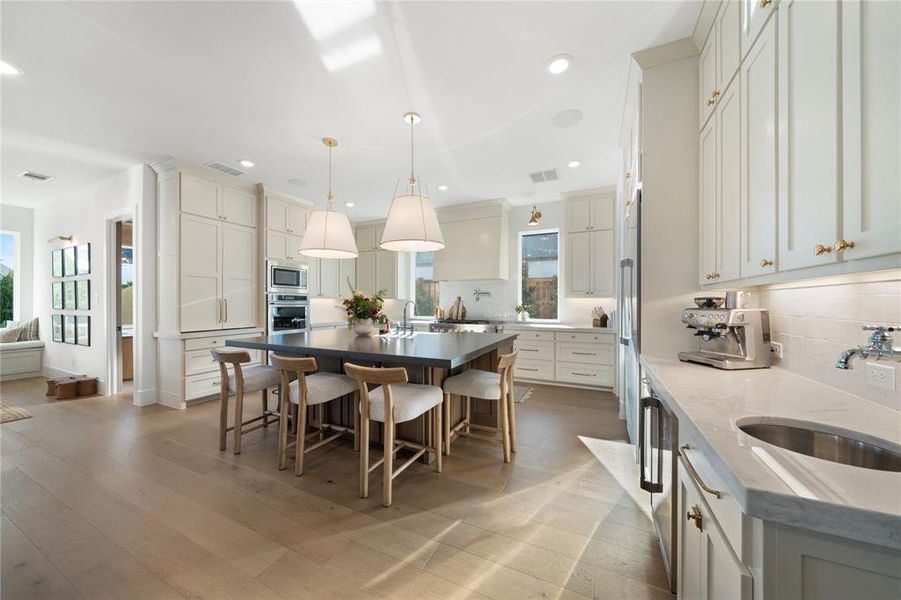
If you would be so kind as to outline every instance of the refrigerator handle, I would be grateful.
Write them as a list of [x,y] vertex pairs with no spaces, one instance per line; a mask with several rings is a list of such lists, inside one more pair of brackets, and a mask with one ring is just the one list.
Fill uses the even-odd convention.
[[[638,436],[639,442],[640,476],[640,487],[646,491],[653,493],[662,492],[662,453],[658,451],[662,445],[662,438],[663,434],[659,416],[660,402],[655,397],[647,396],[639,399],[639,431]],[[646,435],[649,425],[647,421],[652,410],[658,412],[658,418],[653,419],[657,429],[653,437],[657,440],[658,457],[657,466],[657,478],[655,482],[646,478],[646,455],[653,449],[647,447],[650,436]]]
[[[626,316],[626,311],[630,311],[630,322],[632,317],[631,312],[632,306],[631,301],[633,289],[633,279],[631,271],[633,267],[633,259],[629,258],[620,260],[620,279],[619,286],[620,294],[623,300],[622,304],[619,308],[619,340],[622,345],[627,346],[631,345],[631,322],[627,332],[626,328],[627,322]],[[625,287],[626,274],[627,268],[630,272],[628,277],[629,283],[629,289],[627,294]]]

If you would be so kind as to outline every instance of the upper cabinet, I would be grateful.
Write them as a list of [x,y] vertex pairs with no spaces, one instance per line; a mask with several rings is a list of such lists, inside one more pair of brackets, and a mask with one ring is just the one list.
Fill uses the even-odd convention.
[[706,42],[701,51],[699,62],[699,76],[700,126],[703,127],[714,111],[717,98],[719,94],[716,67],[716,27],[709,34]]
[[275,191],[263,190],[264,206],[262,211],[264,218],[265,238],[263,244],[267,259],[294,260],[305,262],[310,260],[299,254],[300,245],[305,231],[307,215],[312,205],[302,200]]
[[723,3],[724,5],[733,4],[739,4],[741,15],[741,46],[743,55],[749,51],[757,37],[761,32],[770,16],[776,12],[776,0],[740,0],[740,2],[733,2],[731,0]]
[[565,271],[565,297],[610,297],[614,295],[615,247],[614,225],[616,191],[611,189],[592,190],[588,193],[582,192],[565,197],[565,255],[564,259]]
[[842,3],[842,120],[843,167],[842,237],[834,246],[834,252],[840,252],[839,247],[846,246],[842,253],[847,260],[901,252],[901,69],[898,64],[901,60],[901,2],[866,1]]
[[[384,228],[384,222],[357,224],[355,231],[355,236],[359,254],[354,265],[339,266],[338,272],[340,296],[344,294],[348,279],[355,283],[355,287],[365,294],[373,294],[379,291],[384,291],[384,298],[403,299],[409,295],[406,286],[408,268],[404,268],[409,256],[407,253],[384,250],[378,248]],[[353,261],[338,261],[345,264]]]
[[741,27],[739,2],[723,2],[700,54],[699,90],[700,108],[700,126],[704,126],[707,120],[714,112],[717,105],[739,69],[741,53]]
[[446,281],[489,280],[508,279],[510,275],[509,262],[509,204],[504,200],[500,200],[450,207],[439,211],[438,216],[446,246],[443,250],[435,252],[433,276],[435,280]]
[[182,212],[204,217],[226,221],[249,227],[257,227],[257,195],[252,192],[220,184],[189,173],[180,173],[180,207]]
[[576,195],[565,196],[566,232],[588,231],[614,228],[614,210],[616,195],[615,190],[605,190],[588,193],[580,193]]
[[839,3],[834,1],[812,2],[785,0],[779,6],[778,22],[779,118],[779,263],[782,270],[813,266],[835,262],[836,256],[832,246],[838,235],[841,170],[839,129],[840,125],[840,38]]

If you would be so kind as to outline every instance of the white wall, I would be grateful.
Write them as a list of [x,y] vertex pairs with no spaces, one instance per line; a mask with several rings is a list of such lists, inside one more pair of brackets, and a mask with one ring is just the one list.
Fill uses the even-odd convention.
[[[467,318],[477,318],[514,320],[516,315],[513,309],[518,303],[519,268],[519,233],[553,229],[560,230],[559,296],[559,320],[565,323],[590,326],[592,308],[601,304],[608,313],[615,308],[615,298],[567,298],[565,294],[566,284],[565,239],[563,234],[565,205],[562,200],[537,205],[542,214],[540,225],[533,227],[527,225],[532,207],[524,205],[512,207],[510,214],[510,275],[508,280],[469,281],[465,282],[440,282],[440,303],[446,310],[459,295],[467,309]],[[491,293],[491,297],[482,297],[477,303],[473,296],[474,287]]]
[[[155,242],[146,253],[148,238],[155,238],[155,174],[146,165],[138,165],[34,211],[34,312],[41,320],[41,337],[46,343],[44,362],[46,375],[54,376],[75,373],[96,376],[100,379],[100,390],[105,393],[108,388],[108,344],[107,314],[116,307],[108,305],[107,294],[114,282],[109,276],[113,265],[110,256],[112,245],[108,237],[107,220],[128,213],[135,219],[137,311],[135,340],[138,368],[135,373],[135,388],[143,391],[145,400],[136,394],[136,403],[147,403],[146,398],[155,398],[155,347],[152,336],[156,319],[155,297],[156,287],[155,258]],[[46,243],[49,238],[59,235],[73,235],[76,243],[91,243],[91,310],[86,312],[91,318],[91,346],[80,346],[53,342],[49,325],[51,312],[51,283],[49,275],[50,254],[52,249],[63,246],[62,242]]]
[[[19,320],[30,319],[35,315],[33,301],[33,274],[35,269],[34,260],[34,211],[29,208],[20,207],[3,204],[0,208],[0,230],[19,233],[19,248],[18,265],[6,265],[15,269],[14,278],[17,294],[14,319]],[[39,324],[41,329],[49,329],[50,323],[42,318]],[[49,260],[47,261],[45,274],[49,272]]]

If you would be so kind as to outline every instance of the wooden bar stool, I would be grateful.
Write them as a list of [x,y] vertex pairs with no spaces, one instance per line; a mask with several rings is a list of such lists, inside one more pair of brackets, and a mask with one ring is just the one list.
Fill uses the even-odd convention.
[[[444,437],[445,453],[450,455],[450,447],[453,434],[462,435],[494,441],[498,438],[472,433],[471,428],[477,428],[500,432],[503,448],[504,463],[510,463],[511,453],[516,453],[516,439],[515,406],[513,390],[513,368],[518,356],[518,352],[499,356],[498,365],[498,372],[493,372],[475,369],[468,369],[443,381],[445,422]],[[471,423],[471,401],[472,397],[498,401],[498,424],[496,428]],[[458,424],[450,426],[450,394],[462,396],[464,400],[464,416]]]
[[[271,354],[270,361],[280,372],[281,390],[288,390],[288,393],[280,393],[278,449],[278,468],[283,471],[286,467],[288,447],[295,446],[295,476],[303,475],[305,454],[323,446],[337,439],[346,431],[353,431],[356,447],[358,436],[359,412],[355,410],[354,429],[325,422],[325,403],[352,394],[356,396],[358,392],[357,382],[352,378],[340,373],[316,372],[318,368],[314,357],[293,357]],[[319,429],[312,435],[318,435],[318,441],[307,447],[307,409],[311,406],[317,406],[319,410]],[[296,440],[292,444],[288,444],[288,423],[289,403],[298,407],[297,414]],[[288,383],[293,376],[297,379]],[[355,409],[358,403],[355,397]],[[326,432],[331,434],[326,437]]]
[[[393,479],[428,451],[435,455],[435,469],[439,474],[442,470],[441,441],[441,406],[442,400],[441,387],[409,383],[405,368],[379,368],[365,367],[347,363],[344,370],[359,383],[361,420],[360,435],[360,492],[362,499],[369,496],[369,474],[379,466],[383,466],[383,506],[389,507],[392,503]],[[396,439],[396,425],[416,418],[427,413],[431,413],[432,433],[432,445]],[[369,420],[384,423],[383,448],[383,457],[369,466]],[[395,470],[394,465],[394,455],[403,447],[416,450],[415,454]],[[377,388],[370,390],[366,384],[379,384]]]
[[[279,385],[279,372],[274,366],[257,365],[245,368],[241,365],[252,361],[248,351],[238,350],[211,350],[212,358],[219,364],[221,377],[220,390],[220,452],[226,449],[227,431],[234,431],[234,454],[240,454],[242,435],[267,426],[276,420],[276,414],[268,409],[268,390]],[[244,394],[262,391],[262,414],[246,421],[243,420],[243,408]],[[228,396],[235,394],[235,411],[234,424],[228,427]],[[228,374],[227,365],[233,366],[233,375]],[[258,421],[263,422],[249,428],[244,427]]]

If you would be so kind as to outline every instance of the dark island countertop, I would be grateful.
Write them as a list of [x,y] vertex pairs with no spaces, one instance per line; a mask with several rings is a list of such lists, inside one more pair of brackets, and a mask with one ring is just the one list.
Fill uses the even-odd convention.
[[341,359],[402,365],[413,365],[451,369],[458,367],[495,349],[517,337],[516,333],[441,333],[419,332],[411,334],[372,336],[359,336],[349,329],[333,329],[329,330],[315,330],[304,333],[285,334],[226,340],[226,346],[268,351],[290,355],[304,355],[343,358]]

